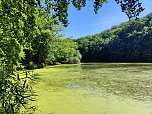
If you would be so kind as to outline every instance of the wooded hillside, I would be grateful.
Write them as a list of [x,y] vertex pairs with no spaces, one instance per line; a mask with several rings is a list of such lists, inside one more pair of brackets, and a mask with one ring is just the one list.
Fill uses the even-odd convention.
[[82,55],[82,61],[85,62],[152,62],[152,12],[144,17],[136,20],[132,20],[121,24],[116,26],[111,27],[111,28],[100,33],[89,36],[87,36],[77,39],[76,42],[78,43],[80,52]]

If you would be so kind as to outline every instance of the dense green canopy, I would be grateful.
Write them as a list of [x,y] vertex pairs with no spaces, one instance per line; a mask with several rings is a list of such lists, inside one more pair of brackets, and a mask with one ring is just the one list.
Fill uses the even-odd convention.
[[143,18],[136,20],[134,20],[120,24],[121,25],[114,26],[110,29],[104,31],[100,33],[89,36],[84,37],[77,40],[76,40],[78,44],[80,52],[81,52],[82,56],[82,61],[87,62],[93,61],[100,62],[152,62],[152,17],[152,13],[149,14]]

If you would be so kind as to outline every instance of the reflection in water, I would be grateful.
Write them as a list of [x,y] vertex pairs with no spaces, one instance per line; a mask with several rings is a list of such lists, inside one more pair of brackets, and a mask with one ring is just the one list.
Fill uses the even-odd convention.
[[93,63],[86,63],[88,64],[74,65],[60,65],[49,68],[43,69],[36,71],[37,73],[41,74],[40,79],[36,85],[34,85],[35,90],[38,92],[39,98],[37,105],[39,106],[40,114],[44,113],[49,114],[51,111],[55,114],[151,114],[152,112],[151,106],[152,106],[152,64],[135,64],[117,63],[119,64],[113,63],[99,63],[101,64]]

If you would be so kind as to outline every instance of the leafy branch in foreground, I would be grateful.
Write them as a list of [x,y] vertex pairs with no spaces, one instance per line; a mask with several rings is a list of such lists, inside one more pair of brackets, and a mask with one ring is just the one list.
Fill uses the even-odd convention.
[[0,69],[0,96],[0,102],[2,107],[1,112],[1,113],[6,114],[18,114],[26,112],[26,114],[31,113],[33,114],[36,108],[35,106],[31,106],[31,104],[28,104],[32,101],[35,101],[35,94],[32,90],[31,86],[28,85],[28,81],[30,80],[28,75],[29,75],[27,71],[23,72],[23,74],[19,75],[20,74],[16,72],[12,73],[4,72],[7,70],[3,69]]
[[[68,9],[70,4],[74,4],[72,5],[79,10],[83,7],[85,7],[87,3],[90,0],[44,0],[42,3],[42,0],[37,0],[37,5],[42,6],[40,7],[44,6],[44,9],[49,13],[51,13],[52,17],[54,17],[55,21],[56,19],[58,20],[64,24],[64,26],[67,26],[68,24]],[[142,7],[142,3],[137,0],[115,0],[115,2],[121,6],[122,12],[123,12],[127,15],[129,19],[136,18],[140,15],[139,14],[145,9]],[[109,1],[107,0],[92,0],[94,1],[93,5],[95,13],[98,13],[98,10],[102,7],[104,3],[110,2],[110,0]],[[43,5],[44,4],[46,5]]]

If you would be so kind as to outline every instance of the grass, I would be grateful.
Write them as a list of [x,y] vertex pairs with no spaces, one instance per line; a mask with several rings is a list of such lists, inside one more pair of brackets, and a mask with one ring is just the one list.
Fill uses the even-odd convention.
[[152,64],[137,64],[139,63],[134,64],[120,63],[119,64],[113,63],[86,63],[88,64],[70,65],[60,65],[47,67],[43,69],[39,69],[35,71],[35,75],[39,78],[33,82],[33,87],[35,91],[36,91],[38,95],[36,104],[38,108],[37,114],[51,114],[49,113],[58,114],[151,114],[152,111],[150,107],[152,104],[152,75],[151,77],[152,71]]

